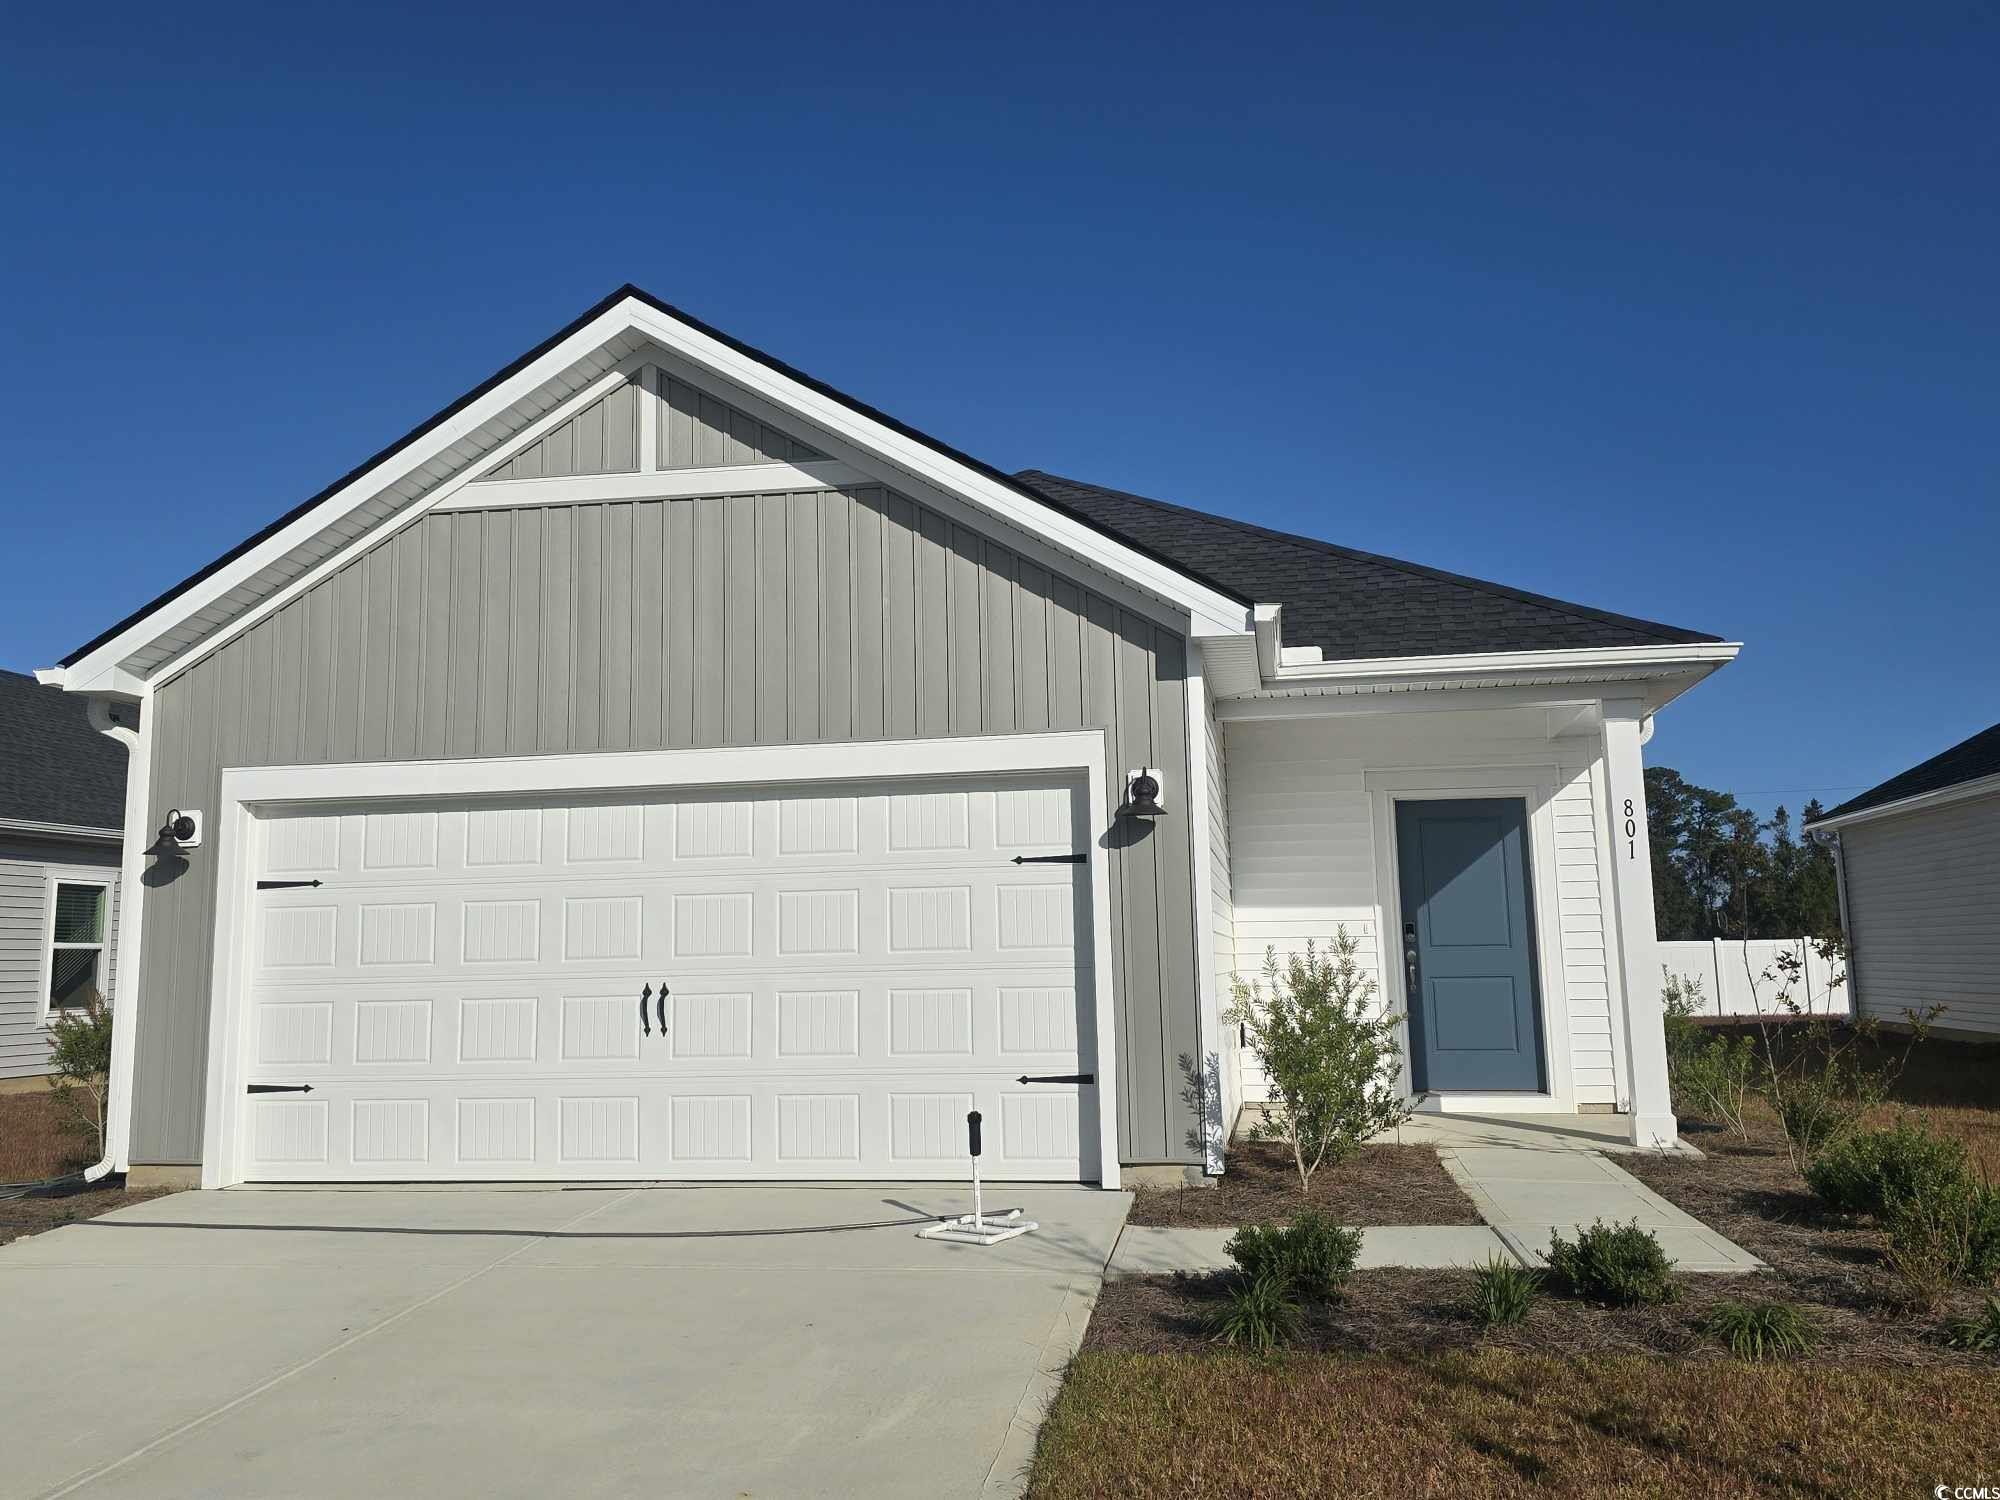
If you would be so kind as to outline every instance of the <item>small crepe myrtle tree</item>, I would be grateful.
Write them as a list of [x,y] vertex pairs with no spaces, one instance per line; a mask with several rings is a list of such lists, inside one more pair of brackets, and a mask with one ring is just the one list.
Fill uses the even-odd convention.
[[92,1138],[100,1155],[104,1146],[113,1024],[112,1011],[93,990],[84,996],[81,1004],[53,1012],[49,1022],[50,1058],[49,1077],[64,1126]]
[[1350,1160],[1368,1139],[1407,1120],[1413,1103],[1401,1088],[1400,1014],[1375,1014],[1376,983],[1358,965],[1359,943],[1340,927],[1327,954],[1312,943],[1280,964],[1275,948],[1268,950],[1261,985],[1235,980],[1228,1020],[1241,1026],[1264,1063],[1271,1094],[1264,1116],[1250,1129],[1251,1138],[1281,1142],[1291,1153],[1304,1196],[1317,1169]]

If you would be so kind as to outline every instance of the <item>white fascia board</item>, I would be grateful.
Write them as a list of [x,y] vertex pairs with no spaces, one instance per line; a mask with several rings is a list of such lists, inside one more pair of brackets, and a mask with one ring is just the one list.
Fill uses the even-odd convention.
[[67,668],[60,666],[36,669],[34,675],[40,684],[60,688],[65,691],[125,701],[139,701],[146,696],[149,687],[143,678],[115,664],[99,663],[93,668],[96,657]]
[[[379,493],[382,489],[455,445],[559,372],[611,341],[629,325],[630,317],[622,305],[606,311],[539,358],[419,438],[370,469],[223,568],[145,616],[65,670],[64,687],[72,691],[102,691],[91,683],[114,671],[135,650],[255,576],[266,567]],[[157,676],[173,669],[174,662],[156,669]]]
[[1274,679],[1280,670],[1282,625],[1282,606],[1277,604],[1258,604],[1253,607],[1252,616],[1260,681],[1267,683]]
[[1250,627],[1249,610],[1239,601],[1199,583],[1161,562],[1129,547],[1017,489],[845,405],[642,303],[628,303],[635,329],[674,352],[875,455],[900,470],[937,487],[964,496],[1000,518],[1189,611],[1194,634],[1243,632]]
[[1347,660],[1311,665],[1276,665],[1268,675],[1270,686],[1390,683],[1403,680],[1462,679],[1503,676],[1516,677],[1525,673],[1644,669],[1663,674],[1688,670],[1715,669],[1736,659],[1742,643],[1726,642],[1540,651],[1517,651]]
[[1841,815],[1823,818],[1804,825],[1802,830],[1836,830],[1878,820],[1937,808],[2000,793],[2000,774],[1995,774]]

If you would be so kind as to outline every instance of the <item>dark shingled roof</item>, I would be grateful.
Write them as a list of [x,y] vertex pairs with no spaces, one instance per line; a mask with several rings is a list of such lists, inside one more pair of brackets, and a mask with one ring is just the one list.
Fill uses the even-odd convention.
[[1829,819],[2000,774],[2000,725],[1995,725],[1832,809],[1823,816]]
[[1320,647],[1326,660],[1717,642],[1716,636],[1608,612],[1030,469],[1014,477],[1029,488],[1115,532],[1138,538],[1175,563],[1250,599],[1283,605],[1283,644]]
[[37,683],[32,677],[0,669],[0,818],[114,830],[122,828],[127,754],[116,742],[88,725],[86,699]]

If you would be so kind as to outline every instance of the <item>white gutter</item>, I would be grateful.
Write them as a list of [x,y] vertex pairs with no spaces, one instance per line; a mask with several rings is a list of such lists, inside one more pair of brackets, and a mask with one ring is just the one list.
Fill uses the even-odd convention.
[[1533,673],[1638,669],[1661,673],[1676,670],[1714,670],[1736,659],[1742,643],[1724,642],[1656,646],[1496,652],[1346,660],[1313,664],[1273,662],[1267,672],[1267,686],[1308,685],[1327,683],[1381,683],[1446,676],[1473,679]]
[[40,837],[116,843],[122,838],[122,830],[115,828],[105,828],[88,825],[76,825],[21,819],[0,819],[0,832],[19,834]]
[[128,753],[123,844],[120,872],[119,921],[112,1003],[113,1031],[103,1158],[84,1172],[86,1182],[97,1182],[115,1171],[128,1171],[132,1086],[136,1053],[136,1015],[143,925],[145,856],[151,841],[149,825],[151,734],[151,702],[141,704],[138,728],[113,720],[111,702],[99,696],[86,700],[90,725],[123,745]]

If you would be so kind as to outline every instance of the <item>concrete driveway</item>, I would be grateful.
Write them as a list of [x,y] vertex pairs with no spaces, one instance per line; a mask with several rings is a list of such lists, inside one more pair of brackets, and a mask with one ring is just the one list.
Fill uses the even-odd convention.
[[175,1195],[0,1248],[0,1409],[7,1413],[0,1495],[380,1496],[971,1496],[1013,1493],[1053,1380],[1080,1334],[1130,1201],[1126,1194],[1067,1188],[995,1189],[988,1203],[1023,1206],[1043,1230],[990,1250],[917,1240],[910,1218],[961,1209],[957,1188],[847,1186],[236,1190]]

